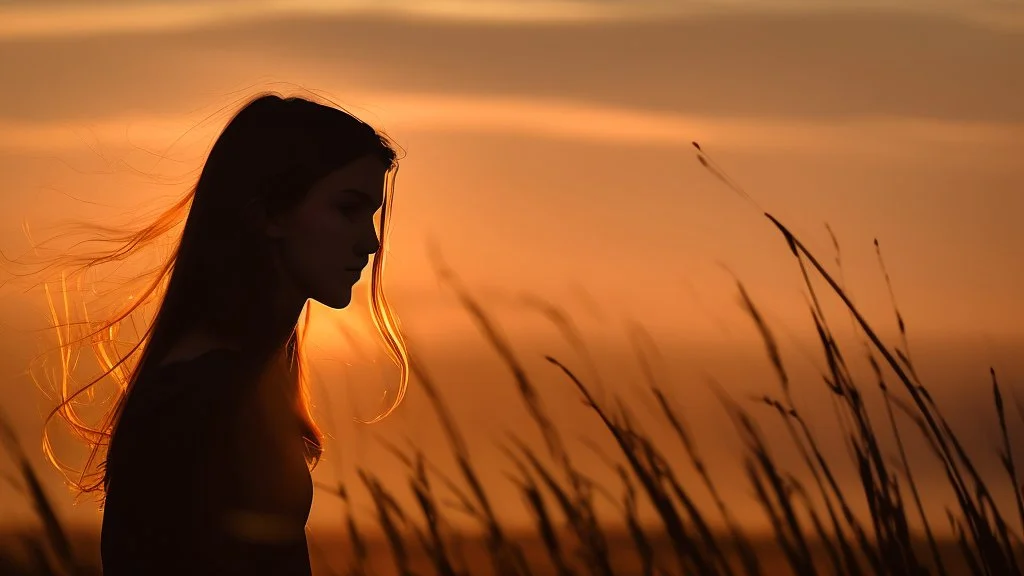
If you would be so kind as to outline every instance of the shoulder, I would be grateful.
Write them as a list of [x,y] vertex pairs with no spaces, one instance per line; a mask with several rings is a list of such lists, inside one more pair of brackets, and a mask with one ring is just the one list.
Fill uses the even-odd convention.
[[157,440],[152,435],[163,435],[163,430],[178,436],[183,429],[188,428],[202,435],[208,425],[221,421],[245,403],[245,399],[252,395],[259,368],[243,352],[227,349],[216,349],[191,359],[154,367],[139,376],[132,385],[118,426],[131,436],[146,437],[148,441]]
[[[245,393],[247,376],[246,361],[236,352],[218,349],[189,360],[152,368],[144,367],[129,389],[108,448],[105,465],[108,478],[115,476],[149,478],[145,482],[170,483],[178,476],[170,470],[177,468],[189,468],[197,457],[196,446],[205,444],[209,438],[217,434],[219,415],[232,407],[230,397]],[[120,483],[130,488],[135,482]]]
[[209,351],[194,358],[157,366],[134,382],[131,395],[136,398],[140,409],[160,410],[174,404],[210,401],[242,391],[247,388],[246,383],[256,375],[255,367],[241,351],[223,348]]

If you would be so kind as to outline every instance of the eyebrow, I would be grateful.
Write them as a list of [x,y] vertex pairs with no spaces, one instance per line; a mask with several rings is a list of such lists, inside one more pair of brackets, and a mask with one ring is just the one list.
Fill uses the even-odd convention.
[[355,188],[344,188],[346,189],[337,190],[336,193],[337,195],[352,194],[360,195],[369,198],[371,194],[361,189]]

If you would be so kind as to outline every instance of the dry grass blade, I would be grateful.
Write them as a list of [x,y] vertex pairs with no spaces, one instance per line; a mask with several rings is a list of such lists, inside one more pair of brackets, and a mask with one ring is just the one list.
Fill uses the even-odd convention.
[[625,519],[630,535],[633,540],[641,565],[641,572],[643,576],[654,576],[654,550],[638,518],[636,492],[635,488],[626,469],[620,465],[615,467],[624,487],[623,502]]
[[[547,489],[552,493],[582,546],[581,552],[591,574],[609,576],[613,574],[609,561],[607,542],[588,502],[580,498],[575,494],[571,495],[562,488],[554,477],[544,466],[533,452],[518,438],[511,435],[510,439],[541,480]],[[506,453],[515,458],[511,452]]]
[[903,471],[907,479],[916,508],[923,527],[935,567],[940,576],[947,576],[947,572],[944,566],[930,523],[924,510],[923,504],[908,460],[899,428],[896,422],[892,408],[892,400],[882,378],[880,371],[877,371],[888,417],[896,442]]
[[1021,523],[1021,528],[1024,532],[1024,500],[1021,493],[1021,484],[1017,473],[1010,442],[1003,401],[998,382],[994,368],[990,368],[994,400],[1003,444],[1000,456],[1003,465],[1011,481],[1018,513],[1018,518]]
[[525,464],[510,451],[506,449],[506,454],[511,458],[519,471],[521,479],[511,478],[523,495],[528,507],[534,518],[537,529],[549,558],[558,576],[576,576],[574,572],[565,558],[559,536],[541,492]]
[[415,474],[410,480],[410,485],[426,524],[428,536],[422,537],[422,544],[430,557],[439,576],[458,576],[442,532],[445,524],[432,491],[426,471],[423,454],[418,449],[415,453],[416,460]]
[[[699,555],[686,532],[683,522],[671,501],[661,485],[656,481],[650,469],[643,461],[637,444],[637,440],[629,429],[614,422],[602,407],[597,404],[587,388],[576,376],[573,372],[551,356],[545,356],[546,360],[559,368],[574,384],[613,436],[641,484],[663,523],[670,539],[673,543],[680,571],[685,574],[697,569],[693,565]],[[704,564],[705,571],[701,573],[708,573]]]
[[[832,496],[836,499],[843,509],[846,521],[861,541],[862,548],[869,545],[861,527],[854,517],[845,496],[839,488],[828,463],[804,420],[793,406],[787,407],[778,401],[766,396],[759,400],[776,410],[782,419],[793,442],[811,473],[825,505],[834,532],[832,536],[842,553],[846,572],[852,576],[862,574],[861,568],[833,505]],[[793,424],[794,420],[798,423],[802,438]],[[831,493],[826,487],[822,474],[827,479]],[[810,458],[814,453],[814,461]]]
[[358,472],[360,478],[369,491],[378,513],[378,519],[391,549],[393,559],[400,576],[417,576],[411,569],[409,556],[404,539],[399,528],[399,523],[404,525],[406,521],[404,514],[391,495],[373,475],[361,469]]
[[570,315],[564,309],[549,302],[533,294],[525,294],[521,297],[524,304],[536,310],[549,321],[582,359],[586,363],[598,392],[603,396],[605,392],[604,384],[601,379],[599,371],[582,334]]
[[747,536],[733,517],[714,483],[710,477],[703,459],[699,454],[695,444],[683,421],[671,407],[662,390],[654,386],[652,390],[663,413],[683,445],[691,464],[700,476],[705,487],[711,495],[716,507],[723,519],[731,537],[745,572],[749,576],[759,576],[761,572],[760,564]]
[[789,378],[782,362],[777,341],[760,313],[748,294],[745,288],[741,282],[737,281],[737,285],[745,309],[754,322],[765,345],[770,359],[775,370],[780,380],[784,393],[789,394]]
[[59,520],[52,504],[43,489],[43,485],[26,455],[8,418],[4,412],[0,410],[0,439],[9,455],[20,471],[24,488],[28,495],[38,518],[41,520],[50,550],[56,557],[58,564],[55,568],[61,574],[74,574],[78,572],[77,562],[70,541],[62,524]]
[[511,346],[501,333],[497,326],[481,306],[462,285],[455,273],[443,263],[439,254],[434,253],[433,257],[438,276],[450,286],[463,306],[474,320],[485,338],[492,346],[512,375],[517,386],[517,390],[524,401],[531,417],[538,424],[548,450],[557,461],[566,463],[568,455],[551,420],[542,406],[539,395],[527,376],[526,372],[514,353]]
[[897,356],[903,361],[909,372],[916,382],[921,382],[914,370],[910,355],[909,343],[907,338],[905,322],[897,304],[890,276],[884,262],[878,239],[877,238],[873,241],[879,265],[883,273],[884,279],[888,290],[893,311],[897,321],[897,324],[903,346],[903,350],[896,349]]
[[478,511],[476,515],[486,531],[488,548],[496,571],[499,576],[516,576],[529,573],[520,548],[509,540],[495,514],[489,498],[473,466],[464,440],[445,404],[435,383],[423,366],[416,362],[411,362],[412,373],[418,378],[435,412],[439,416],[450,446],[454,452],[457,466],[476,503],[471,509]]

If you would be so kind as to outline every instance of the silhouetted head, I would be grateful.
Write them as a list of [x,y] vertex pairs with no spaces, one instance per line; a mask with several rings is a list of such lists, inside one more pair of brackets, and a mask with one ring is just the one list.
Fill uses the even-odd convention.
[[[266,94],[250,99],[231,119],[213,144],[194,189],[152,222],[113,240],[118,246],[101,253],[59,256],[53,264],[79,264],[73,276],[105,263],[119,262],[140,251],[184,220],[179,243],[146,289],[129,297],[129,306],[98,325],[89,319],[90,334],[61,346],[62,358],[67,348],[89,342],[104,373],[73,395],[65,395],[46,419],[65,418],[76,435],[90,443],[91,453],[79,481],[70,480],[82,494],[105,490],[111,477],[105,462],[97,464],[101,451],[113,449],[121,416],[134,390],[180,340],[198,332],[247,353],[243,356],[264,368],[274,359],[286,356],[294,407],[302,423],[308,461],[315,465],[321,455],[323,436],[312,417],[298,319],[310,298],[337,310],[348,305],[361,272],[373,256],[369,292],[370,313],[388,353],[401,369],[400,381],[386,408],[368,423],[388,416],[403,399],[410,373],[409,354],[383,291],[384,245],[398,164],[396,149],[385,135],[338,107],[301,98]],[[73,404],[75,397],[109,376],[118,383],[113,401],[99,429],[85,427]],[[159,300],[157,312],[136,345],[124,356],[96,343],[112,343],[122,322],[134,321],[133,312],[152,300]],[[67,470],[54,456],[44,425],[44,452],[58,470]],[[57,324],[58,335],[67,327]]]
[[379,209],[384,223],[388,177],[397,167],[395,150],[384,135],[345,111],[300,98],[268,95],[254,99],[234,116],[214,143],[197,184],[152,344],[158,349],[164,347],[160,332],[179,334],[184,330],[200,329],[245,346],[265,350],[284,344],[307,298],[333,308],[343,308],[350,303],[352,287],[371,256],[381,251],[381,241],[374,217]]

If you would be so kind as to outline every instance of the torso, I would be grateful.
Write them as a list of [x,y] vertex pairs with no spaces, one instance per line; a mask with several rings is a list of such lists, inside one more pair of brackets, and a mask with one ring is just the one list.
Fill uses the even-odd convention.
[[[239,353],[216,347],[199,348],[193,345],[166,356],[147,377],[147,391],[134,402],[132,424],[124,430],[126,440],[119,464],[121,470],[130,469],[135,462],[149,461],[145,453],[159,450],[167,431],[166,426],[198,425],[186,407],[192,402],[221,402],[239,417],[234,442],[225,447],[237,460],[226,492],[233,502],[235,537],[251,543],[278,543],[286,541],[305,542],[304,530],[313,498],[312,480],[304,456],[304,445],[294,404],[286,398],[285,387],[280,385],[283,366],[279,366],[257,382],[231,379],[240,370]],[[151,519],[137,517],[133,509],[144,510],[152,499],[163,498],[146,478],[131,479],[136,473],[127,473],[119,490],[117,480],[111,484],[120,494],[109,493],[104,523],[111,519],[110,543],[132,539],[158,527],[140,526]],[[157,442],[156,447],[132,445],[131,437],[137,437],[145,443]],[[209,388],[219,385],[238,386],[233,390]],[[223,428],[222,423],[215,415],[210,425]],[[167,490],[181,489],[183,486],[169,486]],[[136,546],[125,541],[121,546]]]
[[[305,446],[293,400],[281,385],[282,379],[287,377],[287,369],[281,364],[275,364],[262,381],[254,384],[258,391],[241,410],[253,416],[245,421],[246,428],[241,433],[252,441],[238,447],[245,462],[250,466],[245,477],[262,480],[243,484],[239,489],[250,492],[248,496],[268,506],[266,512],[283,514],[293,518],[302,518],[303,525],[308,515],[312,491],[311,479],[304,455]],[[158,363],[158,368],[191,361],[211,353],[238,349],[223,341],[194,331],[183,338]],[[276,470],[276,474],[267,474],[267,470]]]
[[313,493],[312,482],[309,469],[304,456],[305,442],[301,434],[300,421],[291,398],[279,380],[285,375],[271,372],[261,382],[248,404],[241,408],[252,416],[245,420],[242,433],[246,441],[238,449],[248,467],[247,477],[258,478],[259,482],[248,482],[238,488],[247,493],[247,500],[260,502],[261,511],[301,520],[302,526],[307,521]]

